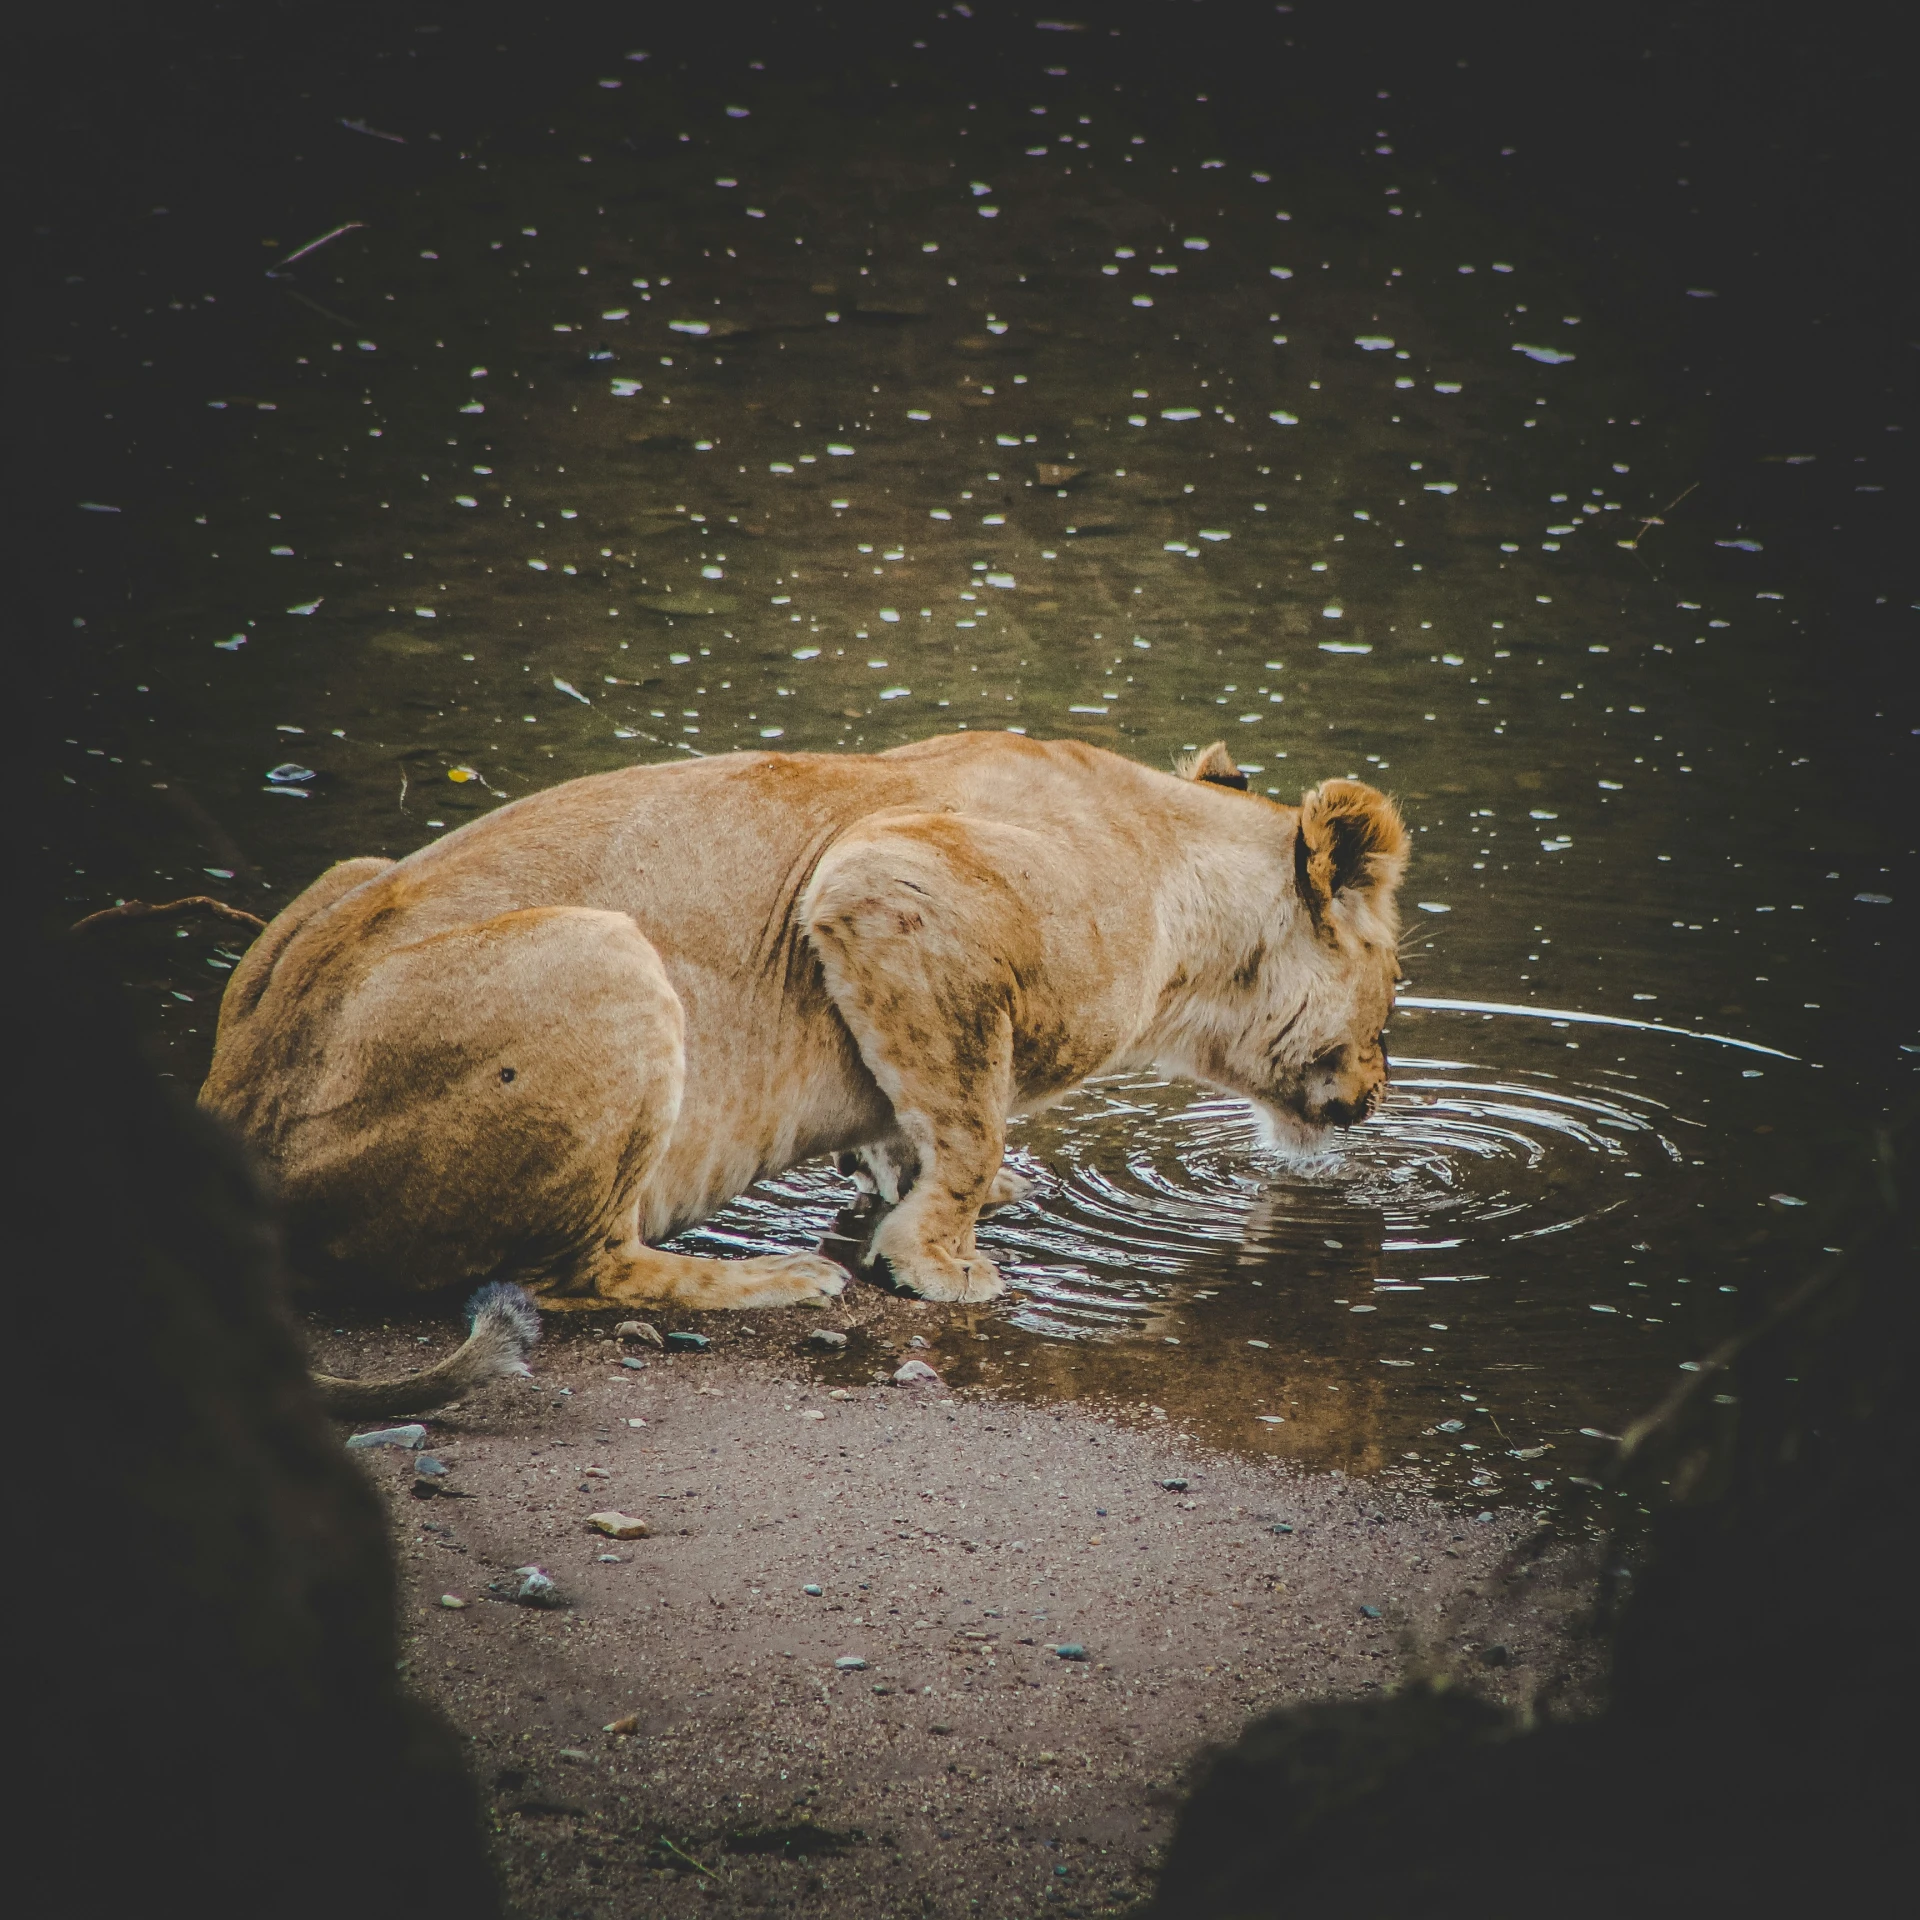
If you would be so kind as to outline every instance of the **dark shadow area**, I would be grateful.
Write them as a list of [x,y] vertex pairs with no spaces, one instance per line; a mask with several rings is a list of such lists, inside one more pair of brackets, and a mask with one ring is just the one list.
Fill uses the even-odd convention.
[[1894,1519],[1909,1503],[1917,1461],[1912,1415],[1919,1360],[1911,1124],[1863,1143],[1864,1175],[1837,1225],[1851,1226],[1851,1245],[1804,1301],[1643,1425],[1619,1483],[1642,1499],[1672,1501],[1652,1524],[1647,1564],[1614,1627],[1614,1699],[1598,1721],[1521,1731],[1481,1701],[1417,1684],[1392,1699],[1314,1705],[1261,1720],[1213,1762],[1182,1814],[1150,1913],[1160,1920],[1319,1914],[1502,1914],[1548,1904],[1556,1914],[1769,1912],[1850,1902],[1896,1877],[1914,1774],[1905,1743],[1916,1679],[1913,1637],[1881,1604],[1903,1586],[1908,1545]]
[[25,1294],[20,1432],[66,1462],[28,1475],[14,1538],[33,1646],[17,1655],[29,1704],[22,1723],[24,1911],[124,1914],[185,1901],[206,1915],[495,1915],[501,1910],[459,1737],[436,1713],[406,1696],[399,1670],[392,1558],[380,1505],[320,1411],[287,1308],[276,1231],[262,1194],[226,1134],[160,1083],[142,1059],[118,999],[70,951],[36,956],[16,992],[10,1049],[34,1108],[15,1146],[18,1202],[9,1265]]

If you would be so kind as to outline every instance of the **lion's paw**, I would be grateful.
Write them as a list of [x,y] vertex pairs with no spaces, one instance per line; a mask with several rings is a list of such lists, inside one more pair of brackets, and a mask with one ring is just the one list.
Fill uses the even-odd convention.
[[882,1254],[896,1284],[928,1300],[952,1303],[978,1303],[997,1297],[1005,1283],[996,1265],[982,1253],[974,1252],[962,1259],[938,1249],[919,1249],[911,1251],[889,1251]]
[[850,1275],[834,1262],[815,1255],[799,1254],[762,1257],[744,1261],[719,1263],[734,1280],[734,1296],[724,1304],[737,1308],[766,1307],[803,1303],[841,1295],[848,1283]]
[[1019,1173],[1009,1166],[1003,1165],[989,1185],[980,1204],[980,1210],[984,1212],[1016,1204],[1033,1193],[1038,1183],[1033,1179]]

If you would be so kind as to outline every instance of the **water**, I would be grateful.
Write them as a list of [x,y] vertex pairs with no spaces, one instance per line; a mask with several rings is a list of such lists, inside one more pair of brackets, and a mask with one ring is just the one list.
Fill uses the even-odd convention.
[[[92,704],[73,703],[57,827],[77,908],[206,887],[269,908],[337,857],[407,851],[514,795],[613,765],[750,748],[869,751],[959,727],[1083,738],[1156,764],[1219,737],[1269,794],[1352,774],[1396,792],[1415,835],[1405,1003],[1394,1018],[1395,1090],[1384,1116],[1309,1165],[1265,1155],[1231,1101],[1141,1078],[1096,1084],[1013,1132],[1040,1188],[982,1231],[1011,1280],[1005,1301],[966,1316],[950,1377],[1152,1408],[1222,1441],[1483,1494],[1552,1498],[1629,1418],[1816,1244],[1808,1154],[1845,1130],[1856,1083],[1833,1069],[1844,957],[1879,938],[1896,884],[1872,843],[1820,806],[1833,763],[1809,742],[1824,615],[1783,542],[1691,493],[1704,430],[1661,359],[1584,300],[1580,264],[1397,164],[1276,170],[1137,88],[1121,98],[1034,64],[976,105],[911,87],[836,118],[773,71],[740,81],[584,66],[562,110],[459,153],[266,282],[240,384],[191,343],[216,310],[184,280],[96,350],[180,373],[151,411],[177,476],[91,501],[132,598],[75,586]],[[173,1072],[198,1077],[233,943],[198,926],[131,941],[129,971]],[[828,1170],[803,1167],[738,1202],[688,1245],[810,1244],[850,1194]],[[338,219],[266,235],[282,262]]]

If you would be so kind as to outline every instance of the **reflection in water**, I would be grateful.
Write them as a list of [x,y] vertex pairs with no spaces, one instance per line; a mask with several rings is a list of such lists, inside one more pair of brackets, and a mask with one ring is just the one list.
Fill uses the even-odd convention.
[[[1628,1072],[1586,1054],[1574,1066],[1521,1064],[1518,1023],[1452,1019],[1448,1054],[1401,1057],[1384,1114],[1306,1158],[1266,1148],[1245,1103],[1139,1073],[1096,1082],[1012,1126],[1009,1150],[1038,1184],[1029,1199],[983,1222],[979,1233],[1009,1281],[1004,1299],[969,1316],[970,1343],[956,1341],[949,1376],[1056,1394],[1137,1398],[1234,1443],[1489,1489],[1505,1474],[1543,1494],[1591,1453],[1576,1429],[1605,1429],[1710,1333],[1719,1294],[1693,1300],[1694,1271],[1723,1260],[1729,1221],[1766,1202],[1760,1169],[1721,1180],[1705,1164],[1701,1110],[1756,1097],[1741,1070],[1688,1035],[1647,1031]],[[811,1244],[844,1228],[852,1182],[812,1166],[760,1186],[680,1244],[733,1253]],[[1508,1376],[1492,1400],[1471,1382]],[[858,1243],[829,1238],[843,1258]]]
[[[1309,1164],[1266,1154],[1234,1105],[1139,1077],[1104,1084],[1016,1125],[1012,1146],[1044,1173],[1036,1195],[982,1229],[1012,1283],[1002,1303],[940,1319],[954,1380],[1139,1403],[1231,1443],[1478,1484],[1553,1485],[1723,1327],[1796,1228],[1766,1197],[1801,1185],[1800,1139],[1854,1113],[1825,1068],[1842,960],[1880,932],[1890,895],[1803,724],[1822,671],[1821,613],[1776,538],[1739,545],[1667,505],[1702,467],[1660,352],[1582,297],[1586,270],[1423,169],[1319,172],[1192,114],[1153,72],[1095,74],[1135,43],[1093,35],[1058,73],[1010,52],[1005,85],[954,94],[913,61],[845,116],[770,65],[736,117],[737,63],[637,66],[618,88],[583,54],[577,86],[479,141],[405,148],[426,171],[274,237],[271,303],[222,336],[238,282],[182,279],[163,236],[119,285],[70,276],[55,359],[102,383],[116,434],[164,449],[149,485],[105,456],[86,482],[86,534],[123,543],[61,610],[83,692],[63,721],[54,830],[75,916],[118,899],[220,890],[269,913],[337,858],[408,852],[512,796],[637,760],[748,750],[868,752],[961,727],[1078,737],[1159,766],[1217,736],[1280,799],[1334,774],[1391,787],[1415,837],[1395,1095],[1384,1116]],[[126,970],[171,1070],[194,1082],[237,948],[200,926],[127,936]],[[743,1197],[691,1242],[737,1252],[831,1234],[850,1188],[806,1167]],[[1823,485],[1830,466],[1777,466],[1766,485]],[[954,11],[929,36],[989,31]]]

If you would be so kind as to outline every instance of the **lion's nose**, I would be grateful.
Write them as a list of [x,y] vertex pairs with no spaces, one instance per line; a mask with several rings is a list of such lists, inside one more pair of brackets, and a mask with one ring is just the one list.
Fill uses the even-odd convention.
[[1336,1096],[1328,1099],[1319,1110],[1322,1122],[1343,1129],[1365,1123],[1378,1109],[1384,1097],[1384,1083],[1375,1082],[1354,1097]]

